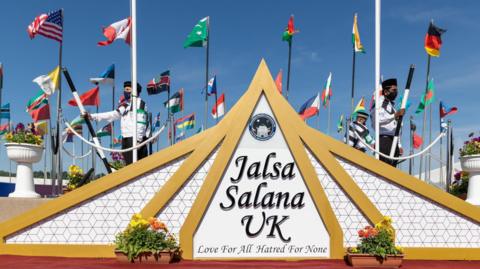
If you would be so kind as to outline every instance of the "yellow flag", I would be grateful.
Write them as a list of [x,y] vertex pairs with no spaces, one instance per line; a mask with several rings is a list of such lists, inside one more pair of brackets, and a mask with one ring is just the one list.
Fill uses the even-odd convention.
[[357,20],[357,14],[355,14],[354,18],[354,22],[352,32],[352,40],[355,52],[358,52],[365,53],[365,51],[363,45],[361,44],[360,37],[358,29]]
[[56,68],[47,75],[42,75],[34,79],[33,82],[37,83],[42,90],[48,95],[52,95],[58,87],[60,76],[60,66],[57,66]]

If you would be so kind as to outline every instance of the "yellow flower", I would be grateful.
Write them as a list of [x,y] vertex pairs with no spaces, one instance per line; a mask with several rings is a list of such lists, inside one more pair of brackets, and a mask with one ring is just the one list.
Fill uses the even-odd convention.
[[10,132],[6,134],[5,137],[6,140],[9,141],[13,139],[13,134]]
[[403,248],[399,246],[395,246],[395,248],[399,253],[403,253]]

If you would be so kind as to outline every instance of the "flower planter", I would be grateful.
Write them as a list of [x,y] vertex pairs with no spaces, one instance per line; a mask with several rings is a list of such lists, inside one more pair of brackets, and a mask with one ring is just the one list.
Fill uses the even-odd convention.
[[460,157],[461,166],[463,171],[469,172],[469,178],[467,196],[466,202],[468,202],[474,205],[480,205],[480,155],[469,155]]
[[35,192],[32,167],[32,164],[40,161],[41,160],[44,148],[38,145],[19,143],[6,143],[5,145],[7,153],[8,158],[16,162],[17,162],[17,167],[16,180],[15,191],[9,194],[9,197],[36,198],[41,196]]
[[347,256],[348,263],[354,267],[364,267],[387,268],[399,268],[402,263],[404,255],[387,255],[387,259],[382,259],[376,256],[368,254],[358,254],[348,253]]
[[127,254],[121,251],[116,250],[115,253],[117,261],[124,262],[138,263],[151,264],[167,264],[180,261],[179,253],[171,251],[164,251],[157,253],[148,252],[144,252],[138,255],[133,261],[129,261]]

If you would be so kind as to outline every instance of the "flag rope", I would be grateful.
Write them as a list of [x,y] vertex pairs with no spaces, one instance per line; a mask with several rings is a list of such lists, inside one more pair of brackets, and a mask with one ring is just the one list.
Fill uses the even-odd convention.
[[87,144],[98,149],[103,150],[109,152],[116,152],[121,153],[130,151],[135,150],[145,145],[153,140],[159,136],[163,131],[166,125],[165,123],[159,130],[151,137],[141,143],[126,149],[115,149],[103,147],[89,141],[75,131],[73,127],[64,119],[64,123],[71,132],[75,135],[82,141]]
[[64,145],[65,145],[65,142],[62,142],[62,148],[65,153],[70,157],[74,159],[82,159],[89,156],[90,155],[92,151],[90,149],[86,154],[78,156],[73,154],[66,149]]
[[363,144],[371,151],[385,158],[387,158],[393,160],[405,160],[413,158],[423,154],[436,144],[440,139],[446,135],[446,132],[441,132],[434,141],[421,151],[411,155],[400,157],[392,157],[374,149],[360,137],[357,133],[358,132],[354,132],[355,135],[358,140]]

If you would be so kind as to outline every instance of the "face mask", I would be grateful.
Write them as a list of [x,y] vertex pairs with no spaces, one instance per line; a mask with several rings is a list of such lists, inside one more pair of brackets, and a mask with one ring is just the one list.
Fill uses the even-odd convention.
[[388,99],[392,101],[396,99],[398,93],[396,92],[390,92],[387,97]]
[[131,92],[124,92],[124,96],[126,100],[129,100],[131,97]]

